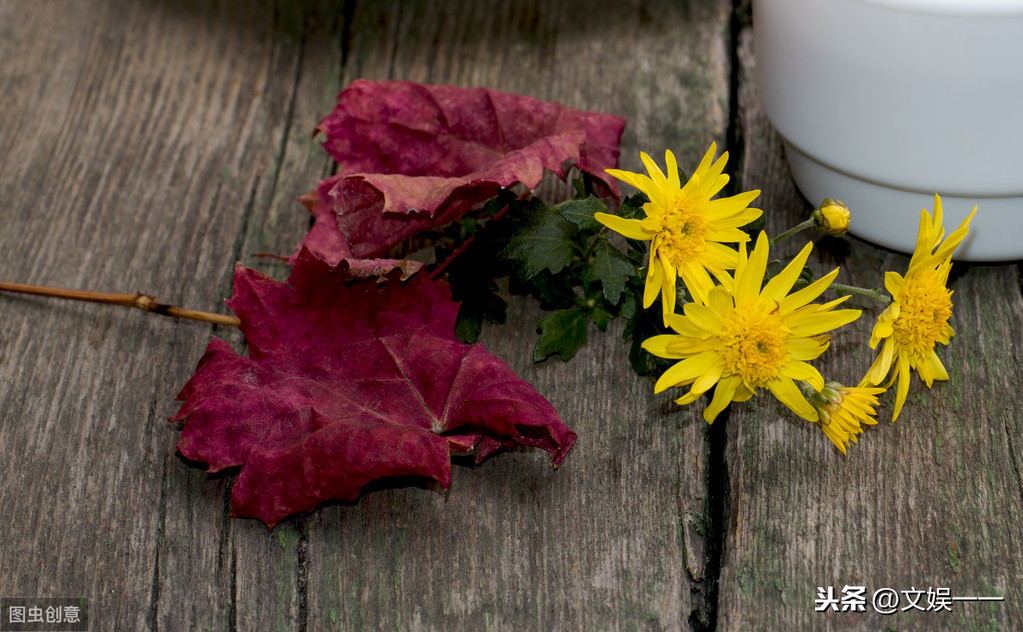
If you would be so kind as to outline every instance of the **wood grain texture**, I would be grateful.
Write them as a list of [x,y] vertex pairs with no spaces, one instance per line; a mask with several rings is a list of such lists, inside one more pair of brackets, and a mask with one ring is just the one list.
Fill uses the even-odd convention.
[[[928,390],[915,376],[907,404],[896,423],[889,423],[894,392],[884,395],[879,425],[869,428],[844,458],[813,425],[799,419],[768,397],[760,397],[733,409],[728,422],[728,459],[731,491],[730,516],[723,563],[719,621],[721,630],[995,630],[1014,629],[1023,618],[1020,589],[1021,490],[1017,456],[1020,395],[1018,372],[1023,308],[1016,265],[959,267],[952,281],[956,338],[940,353],[951,379]],[[754,62],[748,31],[743,38],[742,117],[746,151],[743,187],[763,187],[763,202],[775,227],[794,224],[809,211],[784,172],[780,142],[759,109],[751,74]],[[833,586],[837,594],[847,585],[866,585],[868,598],[879,588],[906,590],[946,587],[956,596],[1004,596],[1005,602],[977,603],[957,602],[950,613],[910,611],[883,617],[868,606],[866,613],[815,613],[816,587]],[[821,364],[825,378],[856,383],[874,357],[866,343],[879,309],[871,306],[857,322],[836,338]],[[839,281],[864,286],[881,286],[884,270],[905,270],[909,257],[871,247],[854,239]],[[814,264],[819,274],[835,265],[819,256]]]
[[[256,185],[280,148],[296,74],[298,47],[276,29],[274,6],[258,2],[190,3],[153,2],[3,2],[2,82],[11,98],[3,98],[4,204],[2,275],[6,278],[73,288],[145,290],[169,302],[220,312]],[[102,629],[227,629],[247,616],[246,599],[234,600],[238,569],[287,567],[287,581],[262,608],[285,613],[267,618],[294,621],[298,608],[295,553],[270,546],[278,536],[239,527],[249,548],[240,562],[232,544],[235,525],[226,517],[227,478],[207,481],[204,471],[184,464],[174,451],[178,430],[164,421],[177,407],[173,399],[207,343],[211,328],[96,306],[4,297],[0,417],[3,516],[0,579],[5,594],[89,597],[94,619]],[[278,585],[265,579],[260,588],[271,591]]]

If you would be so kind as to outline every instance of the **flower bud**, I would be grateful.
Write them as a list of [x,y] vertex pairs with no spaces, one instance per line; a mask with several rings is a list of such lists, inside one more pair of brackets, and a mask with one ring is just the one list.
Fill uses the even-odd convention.
[[807,395],[807,399],[817,412],[820,422],[826,425],[830,420],[831,414],[839,410],[843,401],[845,393],[845,388],[842,384],[832,381],[826,383],[820,391],[814,391],[809,385],[805,391]]
[[844,236],[850,224],[850,211],[847,205],[839,200],[825,198],[819,207],[812,212],[812,216],[819,231],[827,235],[839,237]]
[[808,384],[804,391],[807,395],[807,400],[814,408],[818,415],[817,424],[828,438],[845,454],[849,442],[857,443],[857,435],[863,433],[862,424],[875,424],[875,409],[878,404],[877,396],[885,390],[877,387],[846,387],[837,382],[827,382],[820,391],[815,391]]

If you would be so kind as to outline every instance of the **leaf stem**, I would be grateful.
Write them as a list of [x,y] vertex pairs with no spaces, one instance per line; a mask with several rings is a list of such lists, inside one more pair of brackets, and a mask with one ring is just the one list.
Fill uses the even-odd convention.
[[812,218],[793,227],[770,240],[770,245],[774,245],[804,230],[815,226],[815,222]]
[[121,294],[75,290],[6,282],[0,282],[0,291],[51,297],[136,308],[161,315],[237,327],[241,324],[237,317],[210,313],[159,303],[154,297],[137,292],[132,294]]
[[853,295],[865,297],[878,302],[886,306],[890,304],[892,300],[889,296],[882,294],[878,289],[870,289],[836,283],[832,283],[830,288],[840,294]]

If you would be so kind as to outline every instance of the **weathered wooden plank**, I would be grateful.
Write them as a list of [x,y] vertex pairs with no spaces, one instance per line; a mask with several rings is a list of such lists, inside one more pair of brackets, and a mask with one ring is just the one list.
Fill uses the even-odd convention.
[[[949,348],[938,351],[952,379],[928,391],[916,377],[899,421],[889,424],[894,392],[886,395],[880,421],[843,458],[816,428],[792,415],[765,395],[733,408],[728,422],[729,522],[721,580],[719,624],[722,630],[781,629],[858,630],[963,630],[1012,629],[1022,620],[1020,584],[1021,488],[1016,452],[1019,441],[1021,319],[1023,312],[1017,265],[963,267],[951,284],[955,291],[953,321],[957,334]],[[748,32],[744,34],[741,100],[746,157],[742,179],[744,188],[763,188],[762,201],[774,230],[802,219],[810,207],[799,198],[784,170],[779,140],[760,111],[750,73],[754,63]],[[890,617],[878,614],[869,601],[875,590],[888,587],[896,591],[948,587],[954,596],[1004,596],[1005,602],[979,603],[956,602],[951,613],[909,611]],[[865,343],[879,309],[872,307],[850,331],[839,334],[821,365],[826,377],[856,383],[873,358]],[[869,286],[881,285],[883,269],[905,270],[908,258],[854,240],[840,281]],[[846,585],[867,587],[867,613],[815,613],[817,587],[833,586],[838,595]],[[834,261],[815,261],[818,272],[828,269]]]
[[[705,425],[693,414],[678,413],[650,397],[652,382],[632,376],[627,367],[627,349],[615,333],[594,336],[592,341],[569,365],[556,361],[534,366],[529,358],[539,309],[515,298],[506,325],[485,330],[485,343],[551,400],[582,439],[561,470],[552,472],[541,455],[526,452],[502,455],[476,468],[456,468],[450,491],[384,490],[366,496],[356,505],[324,509],[308,520],[308,624],[311,629],[493,629],[683,629],[695,611],[704,609],[707,450]],[[481,85],[560,101],[570,106],[619,114],[630,120],[623,147],[623,166],[639,170],[639,149],[658,154],[670,147],[694,165],[712,138],[723,140],[727,109],[728,61],[726,42],[729,2],[614,3],[596,12],[587,3],[475,2],[446,3],[443,12],[425,1],[357,4],[344,80],[400,78],[468,86]]]
[[[242,236],[240,258],[244,264],[280,279],[286,279],[290,268],[277,258],[260,258],[261,254],[287,255],[292,253],[309,226],[309,214],[296,198],[312,189],[319,178],[329,175],[333,163],[312,137],[312,132],[319,120],[333,108],[341,84],[342,42],[345,29],[344,14],[339,3],[312,1],[295,3],[285,2],[277,6],[276,27],[283,31],[282,36],[298,49],[294,67],[278,73],[277,82],[289,88],[287,100],[274,104],[275,116],[286,115],[280,143],[275,149],[273,159],[258,175]],[[231,547],[235,562],[234,591],[237,629],[306,630],[305,584],[306,576],[305,550],[308,530],[304,520],[293,520],[279,526],[271,533],[262,523],[250,520],[233,521]],[[242,338],[239,333],[231,338],[241,350]]]
[[[1,3],[0,132],[4,175],[0,182],[5,201],[0,276],[6,279],[70,287],[153,292],[166,301],[220,312],[254,194],[265,173],[275,168],[287,128],[302,39],[288,40],[280,11],[265,2],[182,3],[80,2]],[[240,623],[295,621],[298,613],[298,557],[285,529],[274,535],[226,519],[227,478],[208,481],[203,470],[189,467],[174,454],[178,431],[164,420],[177,408],[173,399],[208,341],[211,328],[102,307],[3,296],[3,361],[0,365],[0,465],[5,482],[0,491],[5,520],[0,530],[0,582],[6,595],[89,597],[97,626],[106,629],[182,628],[227,629]],[[259,600],[248,582],[253,576],[274,600]]]

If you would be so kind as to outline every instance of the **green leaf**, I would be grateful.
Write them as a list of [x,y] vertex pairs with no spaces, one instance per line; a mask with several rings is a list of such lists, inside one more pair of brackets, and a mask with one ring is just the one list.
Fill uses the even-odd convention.
[[525,279],[530,279],[546,269],[555,275],[570,264],[577,251],[574,238],[577,231],[574,225],[549,208],[540,200],[530,199],[515,217],[512,229],[513,233],[508,243],[500,252],[500,256],[515,260],[521,277]]
[[506,317],[506,302],[496,294],[497,286],[492,280],[487,284],[480,284],[475,290],[462,298],[455,326],[455,334],[461,342],[468,344],[476,342],[482,329],[483,320],[498,324],[504,324]]
[[613,305],[617,305],[628,279],[637,274],[635,265],[617,248],[612,245],[606,240],[602,240],[595,245],[592,265],[584,274],[584,281],[601,281],[604,297]]
[[598,212],[608,213],[609,209],[599,200],[592,195],[584,199],[571,200],[564,203],[558,207],[558,213],[563,217],[577,226],[581,230],[598,231],[604,226],[593,217]]
[[502,188],[497,196],[486,202],[482,210],[482,216],[492,217],[509,205],[516,201],[518,197],[516,193],[506,188]]
[[[765,273],[761,284],[761,288],[767,285],[768,282],[779,274],[785,267],[785,262],[783,262],[779,259],[771,259],[766,263]],[[746,247],[740,243],[737,247],[741,248]]]
[[[659,374],[671,366],[672,361],[655,356],[642,349],[642,342],[654,336],[671,332],[663,325],[663,318],[659,306],[655,305],[653,309],[636,309],[633,316],[628,321],[623,332],[623,339],[631,339],[629,358],[632,368],[638,375]],[[639,301],[637,296],[629,294],[629,300]]]
[[627,319],[628,320],[633,318],[640,309],[640,299],[638,294],[630,292],[625,297],[619,309],[619,316]]
[[541,308],[548,311],[567,308],[577,304],[577,295],[573,281],[568,274],[563,274],[552,275],[549,271],[544,271],[526,281],[512,277],[509,283],[509,288],[512,293],[520,295],[531,295],[540,302]]
[[642,207],[650,201],[647,195],[643,192],[639,192],[624,199],[620,206],[618,214],[622,217],[628,219],[646,219],[646,214]]
[[585,311],[577,307],[575,308],[559,310],[541,320],[538,324],[538,329],[541,334],[534,349],[533,360],[539,362],[554,354],[559,354],[564,361],[569,361],[586,341],[587,315]]
[[590,316],[601,332],[606,331],[607,325],[612,315],[608,311],[598,306],[592,309]]

